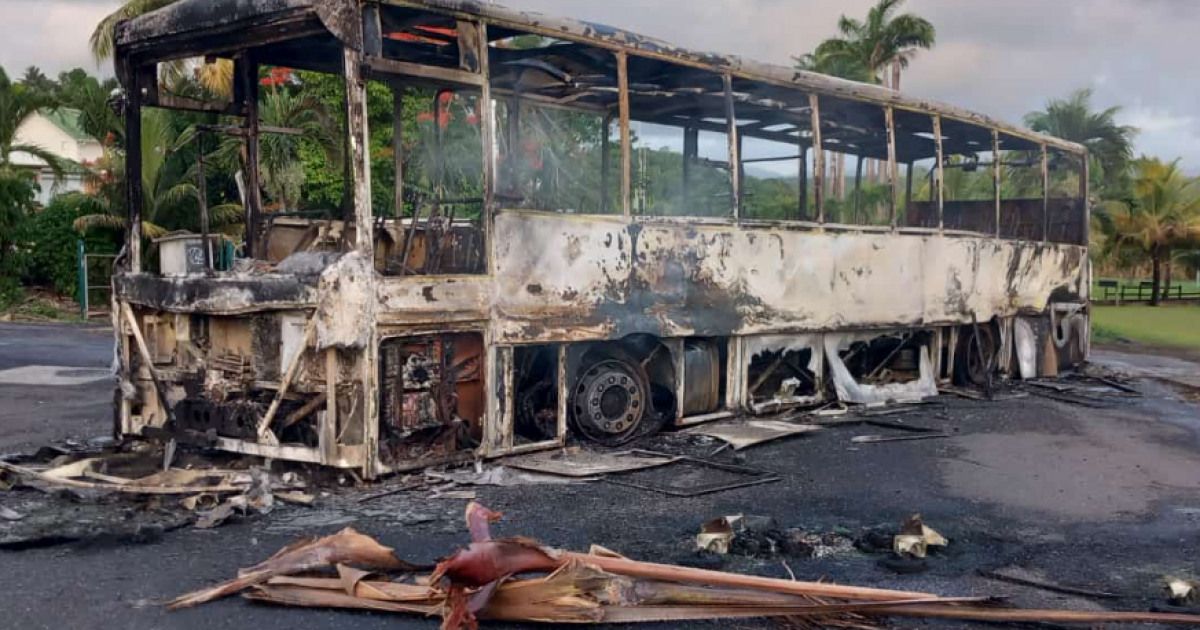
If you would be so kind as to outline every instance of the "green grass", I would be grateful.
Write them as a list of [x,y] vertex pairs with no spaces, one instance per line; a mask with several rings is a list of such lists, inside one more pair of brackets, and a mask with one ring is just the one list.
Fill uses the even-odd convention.
[[1151,307],[1146,306],[1093,306],[1092,311],[1093,340],[1102,341],[1125,340],[1163,346],[1191,348],[1200,348],[1200,307],[1186,306]]

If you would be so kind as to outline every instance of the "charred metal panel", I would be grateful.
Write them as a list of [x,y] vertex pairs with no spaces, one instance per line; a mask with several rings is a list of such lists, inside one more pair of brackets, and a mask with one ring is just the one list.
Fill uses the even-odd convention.
[[923,270],[927,322],[970,323],[970,314],[976,314],[978,321],[988,321],[994,317],[1012,315],[1018,312],[1041,312],[1052,301],[1086,301],[1086,250],[1072,246],[975,238],[926,238],[925,249],[925,266]]
[[840,333],[824,335],[825,359],[829,367],[838,399],[844,402],[863,404],[883,404],[895,402],[911,402],[938,396],[938,391],[934,370],[928,346],[922,345],[916,350],[917,378],[909,382],[874,383],[857,380],[840,356],[854,342],[870,342],[882,333]]
[[1087,260],[1083,247],[968,237],[808,232],[778,228],[658,221],[654,222],[522,212],[502,212],[497,218],[495,313],[500,339],[513,342],[544,342],[623,337],[644,332],[661,337],[776,334],[823,330],[912,327],[939,324],[964,324],[1022,312],[1042,311],[1051,303],[1083,300]]
[[214,314],[237,314],[271,310],[286,310],[313,306],[317,300],[316,278],[305,278],[291,275],[205,278],[199,277],[171,278],[145,274],[119,274],[114,276],[117,295],[124,301],[162,311],[177,312],[204,312]]
[[376,287],[379,302],[378,315],[380,324],[442,324],[486,321],[490,316],[492,279],[482,276],[432,277],[381,278]]
[[616,332],[617,325],[599,311],[634,311],[626,306],[633,247],[628,221],[611,217],[577,217],[505,212],[496,218],[494,298],[496,309],[504,322],[500,340],[579,339],[604,339]]
[[118,47],[136,45],[143,46],[158,39],[194,32],[214,33],[252,24],[307,14],[316,16],[322,26],[345,44],[357,50],[362,49],[362,34],[358,2],[351,0],[187,0],[173,3],[159,9],[119,23],[115,38]]
[[318,348],[360,348],[368,346],[375,338],[375,312],[378,301],[375,292],[375,271],[371,257],[355,250],[344,256],[321,274],[317,324]]

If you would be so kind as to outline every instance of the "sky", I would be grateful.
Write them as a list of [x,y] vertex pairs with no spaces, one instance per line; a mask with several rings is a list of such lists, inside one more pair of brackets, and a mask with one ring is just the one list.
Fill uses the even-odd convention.
[[[937,48],[918,54],[902,80],[904,93],[940,100],[1019,124],[1026,112],[1042,108],[1048,99],[1064,97],[1077,88],[1093,88],[1097,107],[1121,106],[1120,122],[1140,127],[1136,151],[1168,159],[1181,158],[1186,171],[1200,174],[1200,119],[1193,113],[1200,98],[1200,81],[1196,81],[1194,39],[1200,30],[1200,2],[1178,0],[909,0],[904,9],[927,17],[937,28]],[[835,35],[838,15],[864,16],[874,0],[504,0],[499,4],[603,23],[657,37],[691,48],[739,55],[761,61],[790,64],[791,57],[811,50],[823,39]],[[76,66],[111,75],[111,63],[99,66],[88,50],[87,39],[97,21],[118,5],[110,0],[0,0],[0,65],[13,75],[34,64],[50,75]]]

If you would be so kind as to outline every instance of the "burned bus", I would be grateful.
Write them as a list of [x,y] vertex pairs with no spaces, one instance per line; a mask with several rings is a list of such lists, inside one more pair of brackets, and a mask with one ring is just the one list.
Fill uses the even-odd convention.
[[[619,29],[456,0],[180,0],[117,26],[117,71],[124,88],[128,189],[127,247],[114,282],[114,315],[121,383],[116,405],[119,433],[202,442],[228,451],[358,470],[367,478],[438,463],[505,456],[563,445],[570,434],[611,446],[654,430],[835,402],[868,405],[920,400],[949,382],[985,383],[994,373],[1028,378],[1051,375],[1088,357],[1088,156],[1082,147],[944,104],[821,75],[678,47]],[[244,162],[244,230],[237,261],[220,254],[202,202],[199,234],[175,235],[142,252],[141,130],[147,108],[173,108],[206,114],[197,134],[238,138]],[[332,75],[341,87],[340,109],[330,119],[344,144],[341,203],[264,204],[260,153],[273,134],[296,133],[264,122],[259,78],[276,67]],[[233,96],[220,100],[169,93],[160,82],[161,65],[186,58],[233,63]]]

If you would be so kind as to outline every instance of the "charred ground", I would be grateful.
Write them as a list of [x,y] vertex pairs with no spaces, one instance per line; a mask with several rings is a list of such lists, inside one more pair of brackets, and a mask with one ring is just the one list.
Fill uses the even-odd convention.
[[[1162,603],[1159,579],[1164,574],[1195,573],[1200,536],[1200,410],[1157,380],[1138,380],[1145,397],[1090,408],[1033,395],[991,402],[945,397],[889,419],[936,429],[954,437],[910,442],[851,444],[854,435],[893,433],[877,427],[845,426],[716,456],[718,460],[776,471],[779,482],[692,498],[670,497],[606,483],[476,489],[479,502],[506,513],[497,534],[531,536],[549,545],[582,550],[594,542],[639,559],[786,577],[785,561],[797,577],[965,596],[1003,594],[1026,606],[1144,610]],[[349,524],[393,547],[412,561],[431,561],[465,543],[461,500],[429,498],[428,493],[403,493],[360,504],[364,490],[331,489],[313,508],[288,507],[209,531],[174,529],[168,521],[143,532],[39,549],[0,552],[8,585],[0,613],[9,625],[25,628],[335,628],[434,628],[436,622],[370,614],[278,609],[231,599],[176,613],[165,613],[158,602],[229,576],[300,537],[328,534]],[[769,517],[779,527],[854,539],[872,528],[895,525],[915,511],[952,541],[945,553],[931,557],[925,572],[900,576],[877,565],[881,556],[850,550],[819,558],[765,556],[697,556],[691,540],[702,522],[716,516],[741,513]],[[25,423],[6,422],[0,436],[8,451],[67,438],[95,437],[109,427],[110,400],[107,388],[42,386],[48,392],[35,405],[14,386],[0,389],[7,415]],[[5,328],[4,360],[16,367],[35,363],[77,365],[79,349],[106,345],[107,337],[76,328],[55,328],[50,352],[30,353],[27,348],[49,334],[43,329]],[[135,522],[143,511],[68,501],[25,490],[0,495],[0,503],[40,517],[82,523],[114,510]],[[1122,594],[1120,600],[1098,602],[992,581],[977,571],[1011,566],[1040,579]],[[702,456],[717,450],[722,443],[677,435],[649,439],[638,446]],[[965,625],[899,620],[892,627]],[[665,480],[680,472],[669,466],[650,473]],[[63,413],[80,420],[60,424]]]

